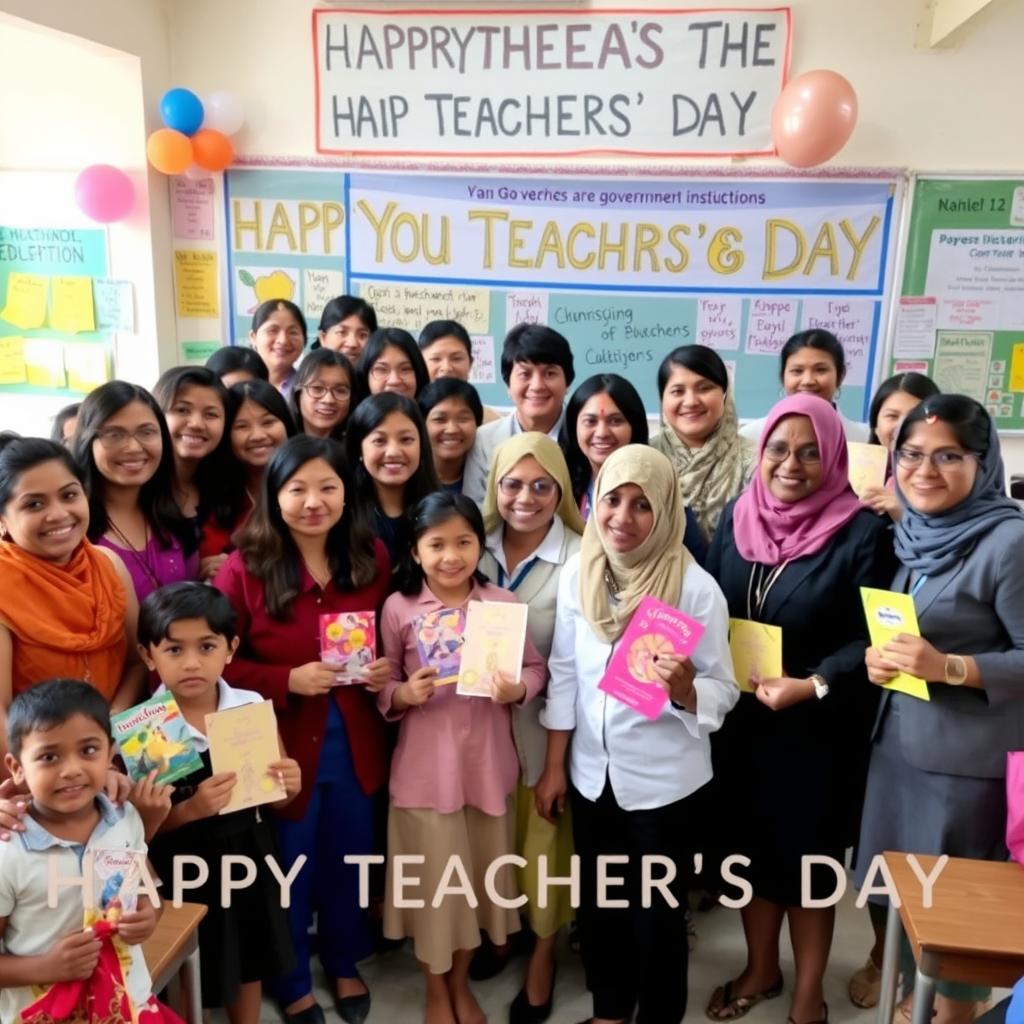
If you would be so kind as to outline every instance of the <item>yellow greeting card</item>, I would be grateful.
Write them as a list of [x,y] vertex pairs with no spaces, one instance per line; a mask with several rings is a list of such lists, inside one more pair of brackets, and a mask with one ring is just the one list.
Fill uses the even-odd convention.
[[73,277],[72,276],[52,278],[51,301],[51,326],[56,330],[68,333],[75,333],[95,330],[95,314],[92,283],[92,278],[84,276]]
[[889,454],[888,450],[881,445],[858,442],[848,442],[848,473],[851,486],[858,497],[863,497],[864,492],[870,488],[884,486]]
[[783,673],[782,660],[782,629],[778,626],[737,618],[730,618],[730,644],[736,680],[741,691],[754,692],[749,680],[752,674],[768,679],[781,677]]
[[[860,589],[872,646],[879,650],[899,633],[920,637],[913,597],[909,594],[862,587]],[[929,702],[930,697],[926,681],[905,672],[901,672],[883,687],[898,691]]]
[[461,695],[491,697],[491,682],[497,672],[502,671],[519,682],[526,635],[528,606],[516,603],[475,601],[468,604],[456,693]]
[[237,778],[229,803],[222,809],[221,814],[284,799],[287,794],[276,775],[269,773],[268,766],[281,758],[276,719],[271,701],[263,701],[206,715],[205,722],[213,773],[234,772]]
[[39,275],[17,272],[13,272],[8,275],[6,300],[0,317],[22,330],[40,328],[45,323],[48,279]]

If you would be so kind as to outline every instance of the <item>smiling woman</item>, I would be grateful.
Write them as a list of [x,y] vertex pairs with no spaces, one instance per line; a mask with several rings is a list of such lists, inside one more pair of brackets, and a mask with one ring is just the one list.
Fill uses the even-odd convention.
[[254,313],[249,338],[250,344],[259,354],[268,368],[270,382],[286,397],[290,394],[294,381],[294,367],[307,343],[307,325],[301,309],[292,302],[282,299],[275,299],[262,303]]
[[431,446],[434,467],[442,489],[461,493],[466,457],[474,444],[477,430],[483,420],[483,408],[475,388],[463,380],[453,377],[443,377],[433,381],[418,395],[418,405],[424,417]]

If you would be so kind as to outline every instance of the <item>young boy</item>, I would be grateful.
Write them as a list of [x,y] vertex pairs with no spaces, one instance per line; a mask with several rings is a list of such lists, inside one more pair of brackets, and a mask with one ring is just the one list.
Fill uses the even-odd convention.
[[563,407],[566,394],[574,379],[573,355],[567,339],[549,327],[539,324],[519,324],[509,332],[504,342],[501,360],[501,373],[516,410],[507,416],[481,427],[466,461],[462,492],[482,507],[493,450],[502,442],[520,432],[539,431],[557,441],[564,411]]
[[[101,943],[90,929],[83,928],[85,906],[80,880],[91,862],[85,855],[102,849],[146,851],[142,820],[132,804],[115,807],[103,793],[112,756],[110,717],[106,701],[94,687],[79,681],[58,678],[38,685],[14,697],[7,714],[8,751],[5,766],[17,784],[26,786],[32,799],[22,830],[0,846],[0,1014],[1,1024],[16,1024],[23,1010],[38,998],[42,989],[57,983],[89,979],[99,962]],[[159,913],[140,890],[136,912],[121,916],[115,931],[130,953],[130,963],[124,970],[126,991],[142,1021],[158,1019],[163,1010],[151,995],[151,981],[140,946],[153,932]],[[48,905],[52,878],[56,907]]]
[[[271,855],[285,874],[292,866],[282,863],[265,807],[246,808],[222,815],[237,781],[235,773],[211,773],[205,715],[263,701],[259,693],[230,687],[221,676],[238,646],[234,610],[223,593],[204,583],[184,582],[163,587],[147,596],[140,608],[137,633],[141,658],[163,681],[157,693],[168,690],[174,695],[204,766],[174,783],[171,812],[153,841],[153,861],[163,878],[172,879],[174,858],[186,855],[204,860],[209,874],[202,886],[188,890],[184,898],[207,905],[208,911],[199,928],[203,1007],[226,1007],[231,1024],[258,1024],[261,1004],[261,981],[291,970],[294,960],[286,911],[281,907],[281,890],[264,858]],[[249,857],[257,869],[251,884],[231,892],[231,906],[222,906],[221,883],[225,855]],[[280,755],[266,766],[267,775],[281,782],[287,795],[277,806],[293,800],[302,786],[298,762]],[[191,880],[195,875],[194,867],[181,874]]]

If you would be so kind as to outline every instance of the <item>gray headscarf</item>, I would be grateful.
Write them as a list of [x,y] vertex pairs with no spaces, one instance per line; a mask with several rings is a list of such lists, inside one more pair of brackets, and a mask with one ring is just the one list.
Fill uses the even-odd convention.
[[[1003,463],[998,435],[990,416],[978,405],[988,424],[988,436],[985,451],[978,456],[978,470],[971,492],[962,502],[941,514],[929,515],[918,512],[907,501],[896,479],[896,491],[904,508],[902,517],[895,527],[895,552],[901,563],[913,571],[932,576],[947,570],[968,553],[978,539],[1004,520],[1024,518],[1024,512],[1017,503],[1006,495]],[[907,424],[897,439],[898,445]]]

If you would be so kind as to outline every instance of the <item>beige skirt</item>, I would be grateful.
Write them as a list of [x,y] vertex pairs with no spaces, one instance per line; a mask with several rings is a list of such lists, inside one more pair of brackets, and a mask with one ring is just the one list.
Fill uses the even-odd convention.
[[[453,952],[479,947],[483,929],[494,943],[501,944],[520,927],[518,911],[497,906],[489,897],[484,878],[490,865],[499,857],[514,853],[514,819],[511,811],[496,817],[469,806],[448,815],[431,810],[389,807],[384,935],[390,939],[413,938],[416,958],[427,965],[431,973],[440,974],[451,970]],[[514,866],[506,863],[495,873],[491,891],[510,901],[518,896]],[[396,890],[396,856],[424,856],[425,863],[406,862],[401,869],[403,885],[400,895]],[[468,895],[450,890],[466,888],[467,880],[478,905],[472,906]],[[397,895],[405,905],[422,900],[423,906],[396,906]]]

